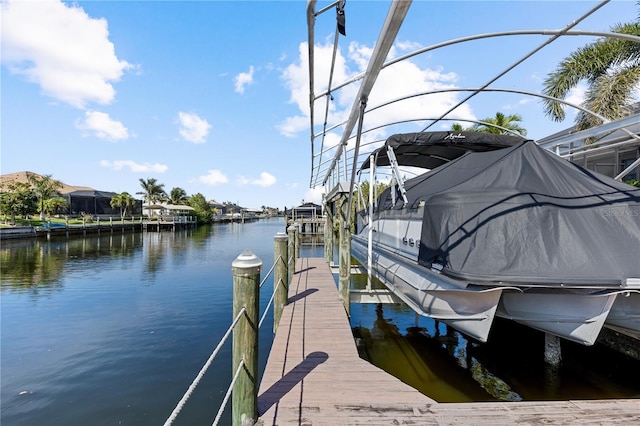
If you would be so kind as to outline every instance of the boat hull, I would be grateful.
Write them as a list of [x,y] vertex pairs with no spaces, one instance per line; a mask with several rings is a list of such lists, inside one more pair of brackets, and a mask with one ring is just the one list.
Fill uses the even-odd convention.
[[606,320],[606,325],[617,327],[636,333],[640,333],[640,292],[636,291],[629,291],[625,292],[620,292],[617,296],[615,302],[612,307]]
[[520,292],[504,293],[497,310],[497,316],[512,320],[538,330],[555,335],[585,345],[593,345],[605,323],[618,294],[616,291],[591,293],[583,291],[567,291],[559,289],[536,289]]
[[[466,287],[462,284],[421,266],[396,254],[374,248],[373,253],[371,273],[417,313],[443,322],[461,332],[482,342],[486,343],[501,295],[505,288]],[[362,238],[355,236],[352,240],[352,256],[365,266],[367,263],[367,243]]]

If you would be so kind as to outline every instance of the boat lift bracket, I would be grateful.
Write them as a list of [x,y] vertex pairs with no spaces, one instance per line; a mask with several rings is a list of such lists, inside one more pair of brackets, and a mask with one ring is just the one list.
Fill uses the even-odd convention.
[[377,303],[388,304],[403,303],[405,302],[391,291],[387,289],[361,290],[351,289],[350,294],[350,302],[352,303],[379,304]]
[[408,201],[406,194],[406,190],[404,187],[404,183],[400,175],[400,171],[396,157],[392,147],[390,145],[387,149],[388,157],[392,167],[393,173],[396,179],[401,195],[403,199],[403,207],[407,205]]

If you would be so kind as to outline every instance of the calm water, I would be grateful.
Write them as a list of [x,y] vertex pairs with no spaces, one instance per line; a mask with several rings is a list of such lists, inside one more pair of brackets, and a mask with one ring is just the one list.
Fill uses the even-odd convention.
[[[250,249],[264,261],[263,274],[273,265],[273,236],[285,227],[281,219],[243,224],[218,225],[174,233],[128,233],[73,239],[3,242],[0,249],[1,281],[1,425],[159,425],[165,421],[232,321],[231,263],[244,249]],[[465,341],[464,337],[398,306],[352,305],[352,324],[362,355],[439,401],[637,397],[640,393],[640,364],[598,348],[564,346],[565,362],[559,374],[549,374],[542,363],[541,335],[508,324],[499,323],[487,346]],[[226,344],[176,421],[177,425],[211,424],[231,379],[231,347]],[[272,317],[268,315],[260,334],[262,369],[270,347]],[[322,256],[322,248],[303,247],[302,256]],[[263,311],[272,291],[272,282],[267,281],[261,304]],[[221,424],[229,424],[229,406]]]
[[[219,225],[174,233],[131,233],[52,241],[3,241],[0,257],[2,267],[1,314],[2,425],[158,425],[164,422],[230,325],[232,318],[232,286],[231,263],[244,249],[250,249],[263,260],[263,275],[273,264],[273,236],[285,228],[282,219],[242,224]],[[231,344],[224,347],[174,424],[182,425],[211,424],[231,380]],[[261,366],[265,364],[271,341],[272,316],[268,316],[261,330]],[[272,281],[267,281],[261,304],[263,311],[272,291]],[[223,424],[229,423],[229,413],[225,413]]]
[[[564,400],[579,399],[640,398],[640,362],[600,345],[589,347],[562,340],[562,365],[553,369],[544,363],[544,333],[496,317],[487,343],[472,341],[444,324],[418,315],[404,305],[353,305],[351,322],[361,356],[439,402]],[[353,285],[362,289],[366,284],[366,277],[356,277]]]

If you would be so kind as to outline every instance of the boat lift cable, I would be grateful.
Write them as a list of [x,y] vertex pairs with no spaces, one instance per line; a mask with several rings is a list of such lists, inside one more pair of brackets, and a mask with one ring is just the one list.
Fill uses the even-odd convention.
[[[482,86],[479,90],[472,93],[442,114],[440,118],[443,118],[456,109],[468,101],[486,88],[522,63],[548,45],[555,41],[572,28],[611,1],[609,0],[604,0],[595,6],[587,12],[577,19],[568,24],[564,29],[551,37],[517,61],[499,73]],[[423,132],[427,130],[435,124],[438,120],[432,122],[423,129]]]

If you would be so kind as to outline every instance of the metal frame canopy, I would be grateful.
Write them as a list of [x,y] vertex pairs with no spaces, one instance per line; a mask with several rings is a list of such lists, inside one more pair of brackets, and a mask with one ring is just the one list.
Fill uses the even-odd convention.
[[[383,144],[385,139],[361,142],[363,135],[386,127],[418,122],[425,123],[424,132],[437,124],[449,121],[484,123],[480,121],[453,119],[451,113],[476,96],[491,93],[516,93],[536,99],[546,98],[599,118],[604,123],[600,126],[578,133],[563,133],[546,137],[542,146],[568,158],[578,150],[584,150],[584,139],[605,139],[614,131],[618,136],[615,141],[616,148],[623,146],[640,147],[639,127],[640,119],[640,110],[636,110],[635,115],[614,122],[571,102],[513,88],[501,88],[493,85],[499,80],[561,37],[576,36],[588,36],[620,39],[640,43],[640,37],[610,32],[576,30],[575,26],[596,12],[611,0],[604,0],[571,21],[561,29],[524,30],[479,34],[445,41],[421,48],[403,56],[386,60],[391,48],[412,4],[411,0],[390,0],[387,15],[365,71],[339,83],[333,83],[337,52],[345,30],[346,0],[337,0],[316,11],[317,0],[307,0],[308,39],[311,164],[310,188],[323,186],[328,193],[336,184],[352,193],[356,171],[372,150]],[[419,55],[452,45],[476,40],[500,37],[515,37],[523,35],[536,35],[547,36],[540,44],[509,65],[500,70],[483,84],[476,87],[444,89],[412,94],[377,105],[369,106],[367,102],[381,71],[386,67]],[[446,92],[468,92],[464,97],[447,111],[435,117],[423,117],[391,122],[373,127],[366,127],[366,115],[388,105],[398,104],[414,97],[428,96]],[[318,77],[315,73],[317,68],[315,39],[316,19],[334,10],[336,19],[332,61],[326,87],[316,94]],[[329,106],[336,92],[350,85],[359,85],[347,119],[340,122],[330,122]],[[616,178],[620,178],[640,164],[638,159]],[[361,152],[359,148],[372,144]]]

